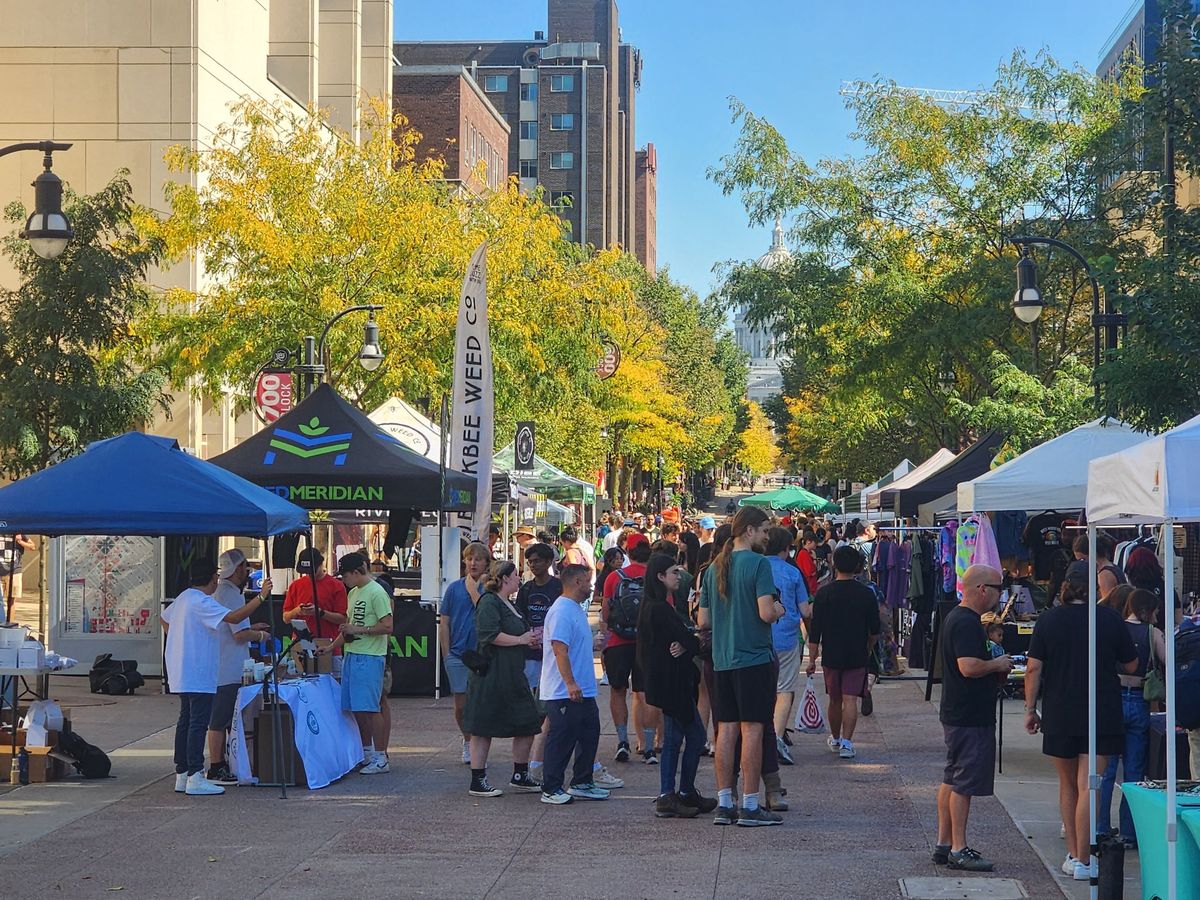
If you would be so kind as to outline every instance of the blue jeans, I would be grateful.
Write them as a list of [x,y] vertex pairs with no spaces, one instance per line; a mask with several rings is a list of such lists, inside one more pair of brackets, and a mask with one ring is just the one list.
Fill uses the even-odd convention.
[[675,792],[676,769],[682,754],[682,763],[679,775],[679,793],[684,794],[695,791],[695,779],[700,757],[706,738],[706,732],[698,712],[694,712],[692,721],[687,723],[667,715],[663,716],[664,739],[660,769],[660,794],[666,795]]
[[211,715],[215,694],[201,693],[182,693],[178,695],[180,700],[180,712],[177,722],[175,738],[174,760],[176,773],[190,775],[203,771],[206,736]]
[[[1112,756],[1102,777],[1097,831],[1101,833],[1111,830],[1111,802],[1117,774],[1118,761],[1123,761],[1123,782],[1140,782],[1144,776],[1149,742],[1148,733],[1150,720],[1149,705],[1143,698],[1140,689],[1122,688],[1122,699],[1124,726],[1124,750],[1120,756]],[[1127,801],[1122,797],[1119,813],[1120,837],[1134,840],[1136,836],[1133,820]]]

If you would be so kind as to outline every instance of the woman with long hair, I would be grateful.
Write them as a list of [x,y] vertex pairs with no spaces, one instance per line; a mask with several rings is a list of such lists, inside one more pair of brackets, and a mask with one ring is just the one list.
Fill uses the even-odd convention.
[[593,603],[598,609],[603,600],[603,587],[609,575],[623,567],[625,556],[623,548],[613,547],[604,552],[602,559],[603,566],[596,578],[593,593]]
[[[1161,667],[1166,650],[1164,633],[1155,626],[1159,611],[1159,598],[1151,592],[1122,585],[1116,589],[1129,588],[1129,594],[1124,611],[1124,622],[1137,652],[1137,668],[1134,672],[1119,674],[1124,726],[1124,744],[1121,751],[1111,755],[1101,783],[1098,833],[1109,832],[1111,822],[1111,802],[1119,761],[1123,767],[1123,782],[1140,782],[1144,776],[1149,743],[1150,703],[1144,697],[1145,677],[1152,668]],[[1136,846],[1136,835],[1132,818],[1127,802],[1122,798],[1119,812],[1119,836],[1129,846]]]
[[[662,818],[692,818],[702,812],[710,812],[716,807],[716,800],[704,798],[696,789],[695,778],[706,735],[697,707],[699,673],[693,661],[699,649],[699,642],[676,611],[671,595],[678,587],[682,568],[674,556],[656,552],[647,565],[637,625],[637,659],[642,673],[647,703],[663,711],[664,738],[660,769],[660,792],[655,805],[655,816]],[[679,772],[678,792],[676,788],[677,768]]]
[[495,798],[504,792],[490,785],[487,778],[487,762],[493,737],[513,737],[514,773],[510,781],[511,788],[528,792],[541,791],[541,785],[529,776],[528,765],[534,737],[540,732],[542,718],[524,674],[525,650],[539,641],[540,635],[528,627],[510,599],[518,589],[520,581],[516,565],[510,561],[494,561],[482,581],[483,593],[476,608],[476,628],[478,636],[478,652],[484,665],[474,667],[469,675],[463,726],[470,735],[471,775],[470,796]]
[[1171,618],[1166,615],[1166,602],[1164,598],[1164,574],[1163,569],[1155,553],[1146,546],[1138,546],[1131,551],[1125,566],[1125,570],[1129,583],[1135,587],[1152,592],[1160,598],[1158,622],[1163,623],[1171,622],[1171,627],[1177,627],[1183,620],[1182,606],[1177,595],[1174,596],[1174,610]]

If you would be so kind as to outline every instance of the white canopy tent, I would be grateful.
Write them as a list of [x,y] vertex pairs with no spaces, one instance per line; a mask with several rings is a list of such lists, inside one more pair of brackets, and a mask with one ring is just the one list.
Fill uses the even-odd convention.
[[[1096,692],[1096,535],[1098,526],[1125,524],[1163,524],[1165,533],[1161,544],[1164,554],[1164,596],[1170,598],[1174,591],[1174,542],[1171,531],[1176,523],[1200,521],[1200,470],[1195,461],[1200,458],[1200,415],[1171,430],[1143,441],[1123,451],[1089,462],[1086,502],[1089,544],[1090,593],[1088,635],[1089,639],[1089,764],[1091,843],[1095,846],[1098,787],[1096,760],[1097,703]],[[1168,865],[1168,900],[1177,900],[1177,787],[1175,644],[1173,628],[1166,644],[1166,790],[1167,806],[1165,827]],[[1097,897],[1094,858],[1092,896]]]
[[401,398],[393,397],[382,404],[369,414],[369,418],[407,447],[429,459],[438,460],[441,454],[441,441],[439,428],[419,411]]
[[881,489],[871,494],[868,498],[868,507],[874,510],[879,509],[883,506],[885,501],[890,502],[895,492],[904,490],[919,484],[929,476],[942,469],[956,458],[956,453],[946,448],[941,448],[933,455],[912,469],[906,474],[896,479]]
[[867,512],[869,509],[868,502],[870,495],[876,492],[882,487],[905,475],[914,468],[913,462],[905,458],[888,473],[855,493],[845,498],[841,502],[843,513],[847,515]]
[[1093,459],[1122,451],[1146,440],[1150,436],[1114,419],[1101,418],[1087,423],[1037,446],[985,474],[957,486],[957,509],[963,512],[1047,509],[1082,509],[1086,501],[1088,481],[1088,464]]

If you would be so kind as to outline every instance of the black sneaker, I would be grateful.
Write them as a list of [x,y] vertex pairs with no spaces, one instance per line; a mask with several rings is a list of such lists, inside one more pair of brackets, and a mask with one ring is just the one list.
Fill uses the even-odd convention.
[[659,760],[658,756],[654,750],[648,750],[643,753],[643,759],[645,764],[650,765],[659,765]]
[[947,865],[949,854],[951,849],[950,845],[935,845],[931,856],[932,862],[938,865]]
[[994,864],[981,856],[978,852],[966,846],[962,851],[948,853],[947,869],[978,872],[992,872]]
[[765,826],[782,824],[783,820],[782,816],[763,807],[760,806],[753,810],[742,808],[738,810],[736,822],[737,826]]
[[479,779],[473,779],[469,791],[469,795],[475,797],[486,798],[501,797],[503,793],[500,789],[492,787],[486,776]]
[[626,741],[620,741],[613,759],[618,762],[628,762],[630,758],[630,744]]
[[514,773],[508,785],[515,790],[526,792],[542,792],[543,787],[542,783],[533,778],[528,772],[518,773]]
[[701,814],[705,814],[713,812],[717,806],[717,802],[716,798],[706,798],[697,791],[693,791],[679,794],[679,801],[686,805],[696,807]]
[[207,780],[211,782],[223,785],[234,785],[238,784],[238,779],[231,772],[226,763],[220,763],[210,767],[206,776]]
[[733,825],[737,818],[737,811],[732,807],[716,806],[713,822],[714,825]]
[[655,803],[655,816],[661,818],[694,818],[701,812],[698,807],[684,803],[676,792],[659,796]]

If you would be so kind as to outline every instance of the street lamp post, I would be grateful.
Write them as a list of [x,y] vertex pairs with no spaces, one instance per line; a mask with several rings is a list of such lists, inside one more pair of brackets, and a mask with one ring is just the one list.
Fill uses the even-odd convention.
[[1013,302],[1014,312],[1018,318],[1034,327],[1034,349],[1035,371],[1037,366],[1036,325],[1045,303],[1037,284],[1037,266],[1027,248],[1038,245],[1058,248],[1072,256],[1083,268],[1089,281],[1092,293],[1093,363],[1093,378],[1096,401],[1101,399],[1100,384],[1095,375],[1102,361],[1102,342],[1105,351],[1116,350],[1118,341],[1118,328],[1127,325],[1127,315],[1113,311],[1111,295],[1105,294],[1103,313],[1101,309],[1101,294],[1099,284],[1089,263],[1074,247],[1062,241],[1047,237],[1016,235],[1009,239],[1022,253],[1017,267],[1018,285]]
[[304,336],[302,348],[293,350],[286,347],[275,349],[267,367],[281,369],[294,364],[293,372],[301,377],[301,399],[305,398],[323,381],[326,370],[324,362],[327,337],[333,325],[350,313],[365,311],[369,313],[368,320],[364,327],[364,339],[358,355],[359,364],[368,372],[375,371],[382,363],[384,355],[379,338],[379,327],[375,320],[375,312],[384,308],[379,305],[364,304],[349,307],[337,314],[326,323],[318,340],[311,336]]
[[0,148],[0,156],[23,151],[42,151],[44,171],[31,183],[35,190],[35,204],[33,213],[28,217],[22,234],[37,255],[48,260],[58,257],[65,249],[73,233],[68,220],[62,210],[62,183],[60,178],[52,172],[52,152],[69,150],[73,144],[48,141],[18,143]]

